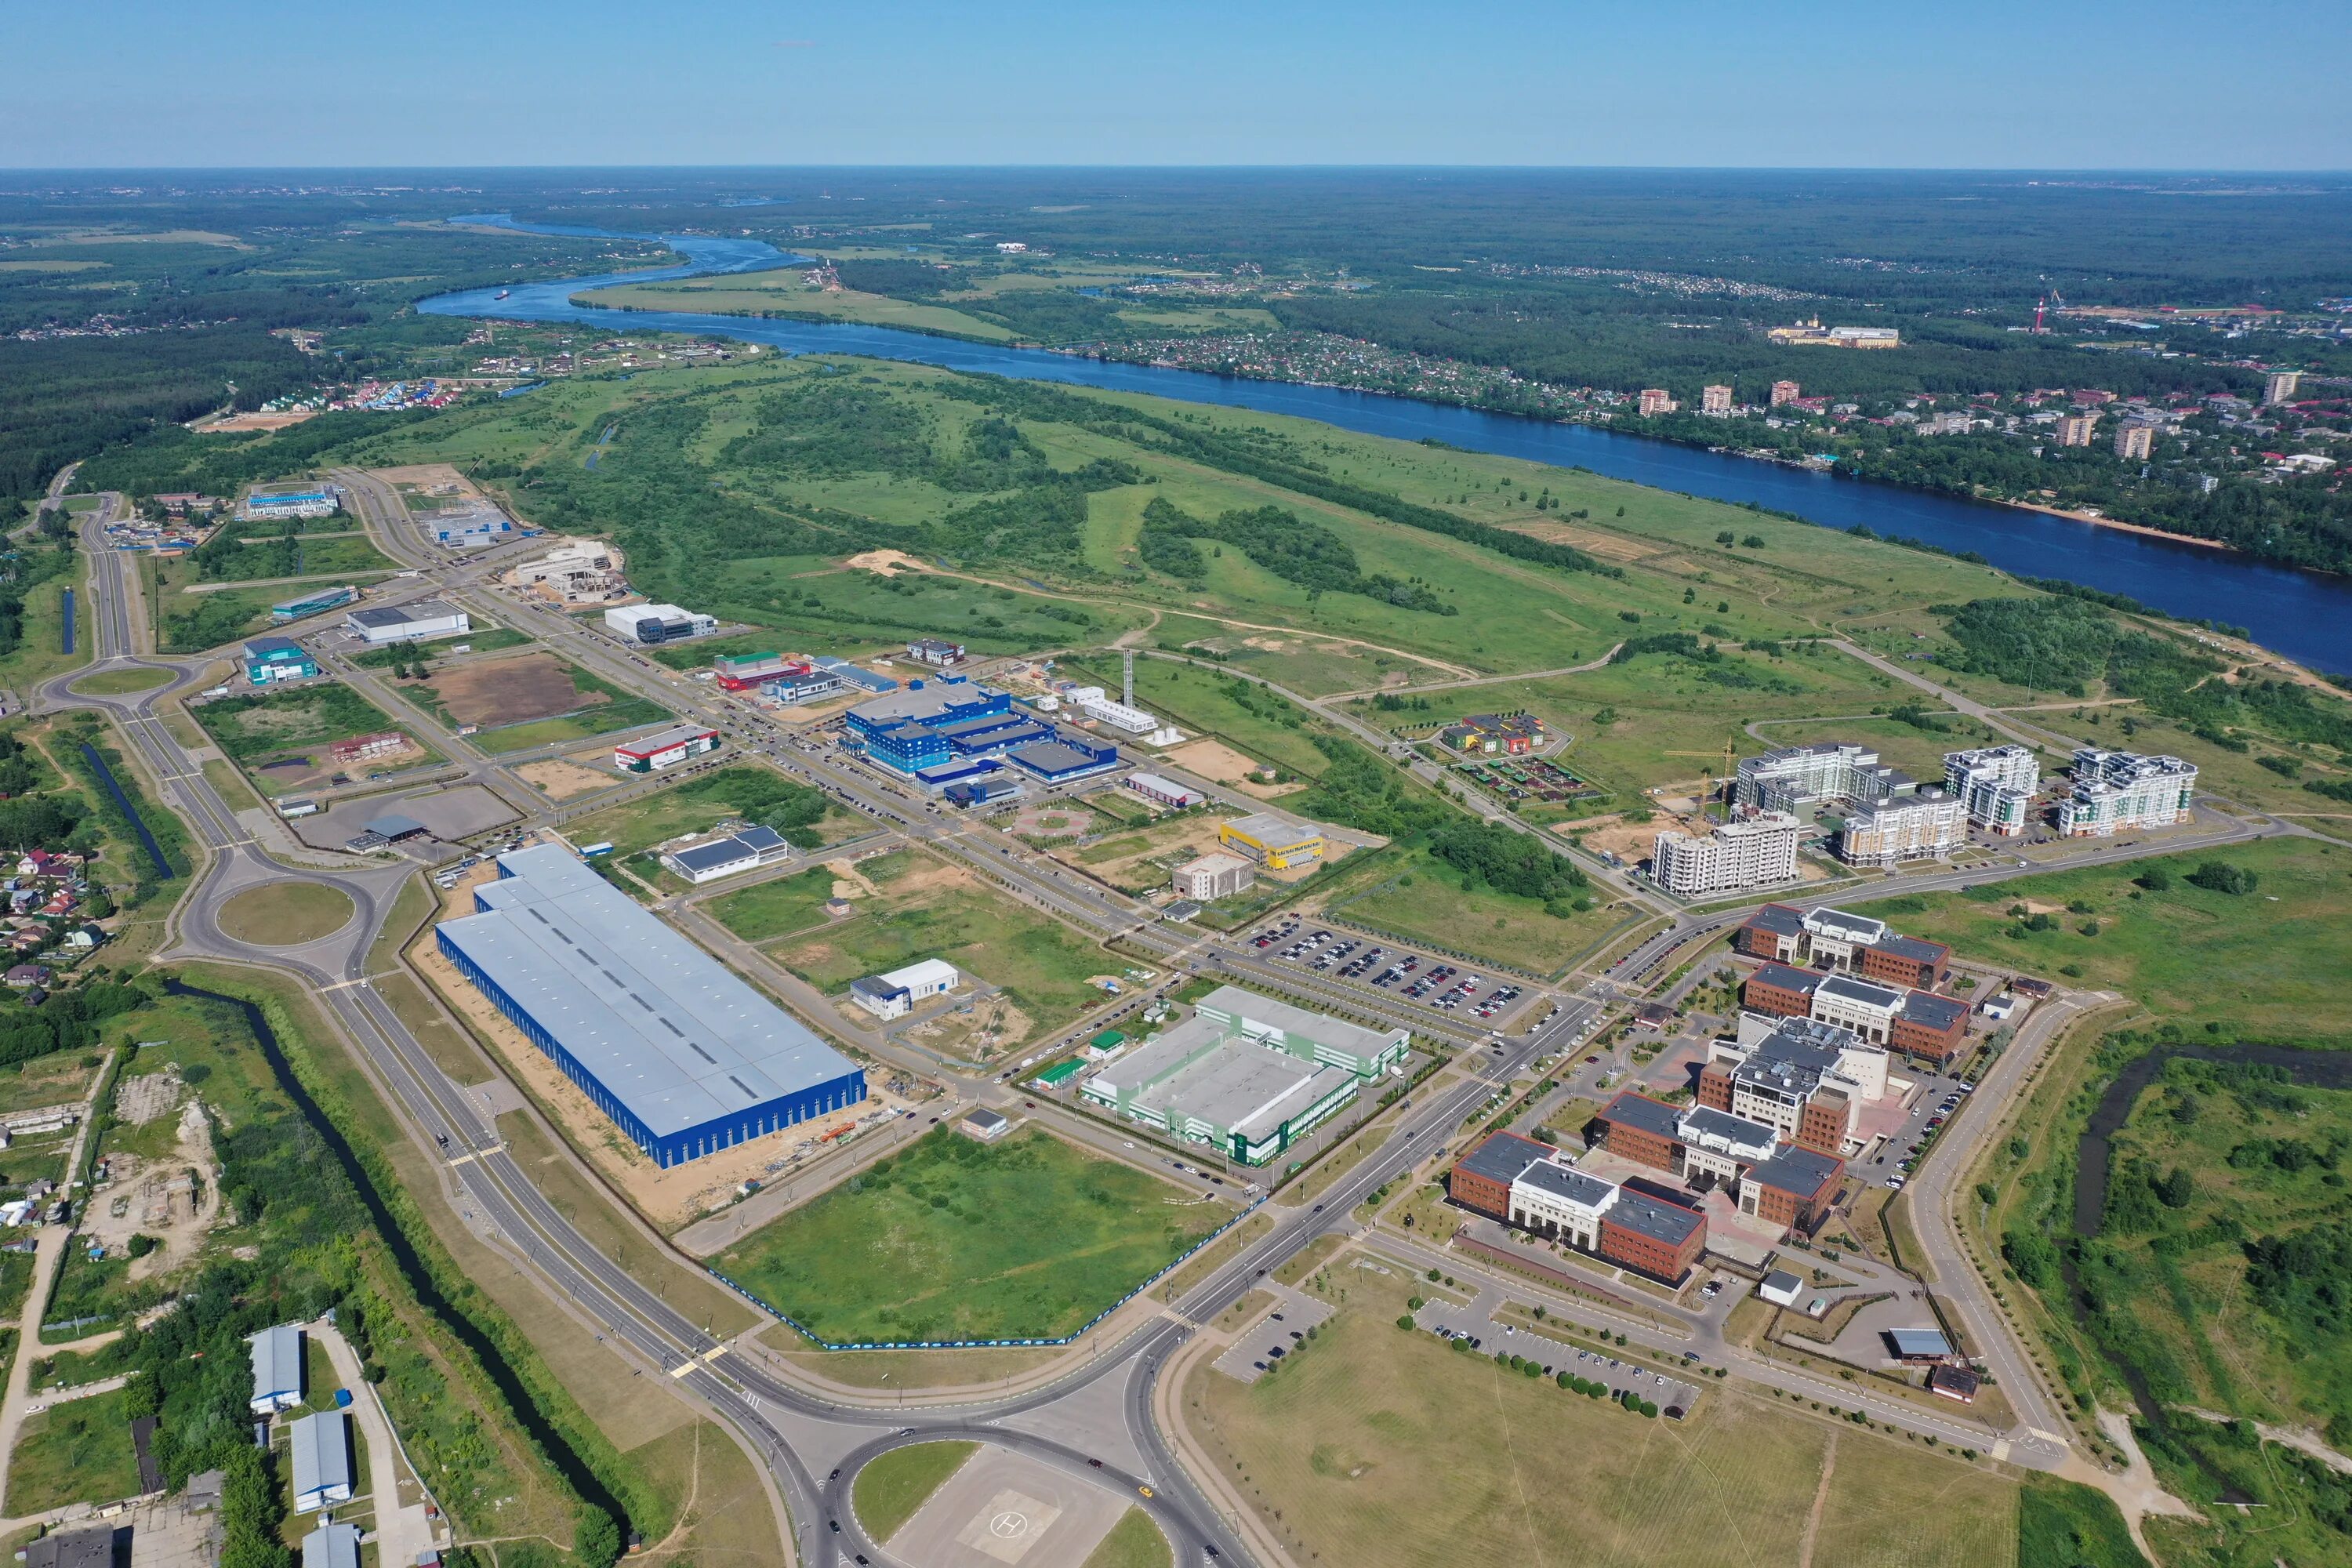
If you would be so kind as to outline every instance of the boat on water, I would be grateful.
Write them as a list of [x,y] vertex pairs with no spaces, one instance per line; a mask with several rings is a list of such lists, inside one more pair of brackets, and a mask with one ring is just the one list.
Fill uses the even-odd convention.
[[499,289],[495,296],[496,300],[502,300],[509,298],[511,291],[508,289]]

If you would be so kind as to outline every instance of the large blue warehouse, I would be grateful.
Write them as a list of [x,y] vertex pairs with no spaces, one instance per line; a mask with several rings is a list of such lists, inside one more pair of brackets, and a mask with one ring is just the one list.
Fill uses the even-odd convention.
[[656,1163],[669,1167],[864,1100],[864,1071],[559,846],[548,845],[499,856],[499,879],[476,889],[477,914],[442,922],[436,934],[440,951]]

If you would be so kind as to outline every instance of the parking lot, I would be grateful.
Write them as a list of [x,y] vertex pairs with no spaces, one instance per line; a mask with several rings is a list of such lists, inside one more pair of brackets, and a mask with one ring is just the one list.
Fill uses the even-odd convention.
[[1906,1122],[1874,1153],[1864,1172],[1865,1179],[1878,1179],[1888,1188],[1900,1190],[1974,1091],[1974,1086],[1952,1076],[1926,1077]]
[[1628,1393],[1658,1405],[1662,1414],[1679,1418],[1692,1412],[1701,1391],[1696,1384],[1671,1373],[1608,1352],[1578,1347],[1521,1325],[1496,1322],[1492,1314],[1503,1304],[1500,1295],[1489,1289],[1466,1306],[1432,1298],[1415,1316],[1417,1325],[1445,1338],[1468,1338],[1472,1352],[1487,1356],[1517,1354],[1540,1365],[1546,1377],[1565,1372],[1607,1385],[1612,1395]]
[[1271,1289],[1278,1304],[1233,1342],[1213,1363],[1215,1370],[1244,1384],[1254,1383],[1305,1340],[1307,1331],[1318,1326],[1333,1313],[1330,1305],[1268,1280],[1259,1282],[1259,1289]]
[[1517,1009],[1527,991],[1520,983],[1484,976],[1471,969],[1366,935],[1330,931],[1299,916],[1287,916],[1267,923],[1247,938],[1253,949],[1276,962],[1297,965],[1301,970],[1363,983],[1442,1012],[1455,1013],[1482,1023],[1495,1024]]

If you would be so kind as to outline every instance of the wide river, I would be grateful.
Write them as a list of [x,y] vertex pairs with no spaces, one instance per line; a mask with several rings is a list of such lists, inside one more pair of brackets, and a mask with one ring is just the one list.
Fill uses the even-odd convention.
[[[2308,573],[2228,552],[2006,507],[1801,470],[1595,427],[1339,389],[1093,360],[1041,350],[1002,347],[880,327],[675,311],[615,311],[575,305],[574,294],[612,285],[772,268],[804,260],[751,238],[667,235],[663,242],[691,259],[686,267],[513,286],[505,300],[492,288],[446,294],[420,302],[423,312],[472,318],[589,323],[614,331],[658,331],[731,338],[788,352],[865,355],[1023,379],[1074,384],[1312,419],[1360,433],[1412,441],[1433,438],[1467,449],[1592,470],[1615,479],[1735,503],[1751,502],[1843,531],[1857,525],[1979,555],[2013,574],[2065,580],[2125,595],[2180,616],[2245,626],[2261,644],[2318,669],[2352,672],[2352,579]],[[474,215],[451,221],[597,237],[653,239],[597,229],[516,224],[500,215]]]

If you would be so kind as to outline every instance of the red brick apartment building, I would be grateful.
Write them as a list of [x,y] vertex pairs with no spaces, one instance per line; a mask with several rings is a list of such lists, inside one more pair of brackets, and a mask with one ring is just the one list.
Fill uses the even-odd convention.
[[1788,1146],[1763,1163],[1748,1169],[1741,1176],[1739,1200],[1742,1210],[1773,1225],[1810,1233],[1825,1218],[1841,1188],[1846,1168],[1843,1160],[1811,1149]]
[[1856,950],[1856,968],[1864,976],[1887,984],[1920,990],[1934,990],[1948,974],[1950,950],[1947,944],[1915,938],[1889,935],[1871,946]]

